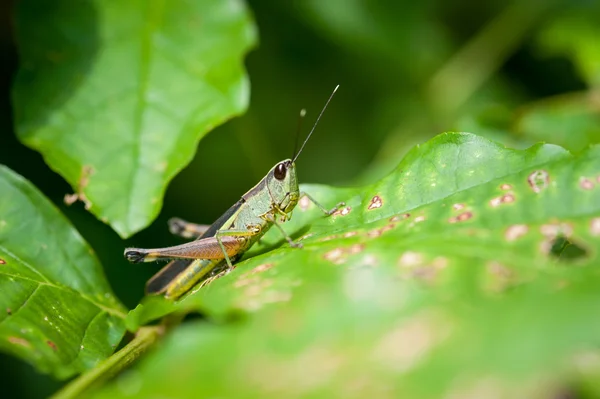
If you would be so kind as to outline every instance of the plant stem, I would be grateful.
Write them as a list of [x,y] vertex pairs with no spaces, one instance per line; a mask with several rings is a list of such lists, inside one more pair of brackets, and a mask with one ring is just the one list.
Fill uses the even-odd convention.
[[52,396],[51,399],[69,399],[82,397],[85,392],[116,375],[136,360],[147,350],[151,347],[164,332],[164,327],[160,326],[147,326],[139,329],[133,340],[120,350],[108,358],[98,364],[95,368],[76,378]]
[[444,115],[453,115],[502,65],[524,39],[529,31],[554,4],[554,1],[522,1],[516,0],[511,3],[496,17],[489,23],[462,48],[433,76],[427,88],[427,93],[436,111]]

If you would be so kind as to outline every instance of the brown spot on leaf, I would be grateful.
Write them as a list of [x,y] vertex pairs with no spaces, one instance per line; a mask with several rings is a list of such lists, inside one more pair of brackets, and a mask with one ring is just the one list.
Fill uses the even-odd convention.
[[240,278],[233,284],[234,288],[240,288],[254,283],[260,281],[260,278],[257,276],[249,277],[246,272],[244,275],[240,276]]
[[529,175],[527,180],[529,185],[536,194],[547,188],[549,184],[549,173],[545,170],[536,170]]
[[239,297],[234,305],[239,308],[253,311],[259,309],[266,304],[287,301],[292,298],[291,286],[298,285],[294,282],[289,283],[288,286],[275,285],[273,279],[256,279],[250,284],[248,284]]
[[263,272],[272,268],[275,265],[272,263],[267,263],[259,265],[258,266],[251,270],[251,274],[254,274]]
[[380,208],[383,204],[381,197],[376,195],[372,198],[370,203],[368,207],[368,210],[377,209],[375,208]]
[[428,262],[423,262],[414,266],[410,268],[412,277],[414,277],[427,283],[433,283],[438,275],[439,271],[446,268],[448,264],[448,260],[444,257],[439,256]]
[[266,264],[261,264],[246,272],[238,276],[238,280],[234,284],[235,287],[238,287],[246,285],[253,281],[257,281],[258,277],[252,276],[254,275],[269,270],[276,265],[273,263],[264,263]]
[[593,218],[590,222],[590,232],[592,236],[600,236],[600,217],[595,217],[597,218]]
[[434,282],[437,275],[437,271],[435,268],[428,266],[418,266],[413,268],[411,273],[412,277],[416,278],[425,282],[430,283]]
[[10,315],[8,316],[12,315],[12,309],[10,308],[6,308],[6,311],[7,315]]
[[356,231],[349,231],[351,232],[347,232],[342,235],[344,236],[342,237],[347,238],[357,235],[359,233]]
[[350,254],[354,254],[359,253],[363,251],[365,247],[364,244],[354,244],[349,248],[349,252]]
[[398,266],[403,267],[411,267],[416,266],[423,263],[423,257],[421,253],[410,251],[405,251],[400,257],[398,261]]
[[14,336],[9,336],[8,339],[9,343],[16,345],[18,345],[28,348],[32,347],[31,346],[31,344],[26,340],[22,338]]
[[437,269],[443,269],[447,267],[448,263],[448,259],[444,257],[440,256],[439,256],[435,258],[434,258],[431,263],[432,266]]
[[515,202],[515,198],[513,194],[508,193],[503,195],[499,197],[494,198],[490,200],[490,204],[492,207],[496,207],[502,204]]
[[248,297],[255,296],[263,294],[266,289],[273,285],[273,279],[255,279],[252,284],[248,284],[246,289],[244,291],[244,295]]
[[497,197],[490,200],[490,204],[492,207],[496,207],[500,205],[502,203],[501,201],[501,197]]
[[365,266],[370,267],[374,267],[378,266],[379,262],[379,261],[376,256],[371,254],[366,254],[361,261],[362,265]]
[[376,344],[373,354],[375,360],[388,368],[397,372],[404,372],[416,366],[425,359],[432,349],[446,338],[451,332],[451,325],[448,319],[440,315],[430,312],[419,314],[401,322],[388,333],[384,335],[380,341]]
[[351,211],[352,207],[348,206],[336,210],[332,215],[333,216],[344,216],[348,215]]
[[462,213],[455,217],[451,217],[448,221],[450,222],[448,223],[453,223],[462,222],[470,219],[473,217],[473,213],[469,211],[467,212]]
[[323,237],[320,239],[318,240],[321,242],[327,241],[339,238],[339,235],[335,234],[332,235]]
[[486,264],[486,268],[488,276],[485,286],[486,290],[497,293],[503,291],[508,288],[512,281],[513,281],[514,275],[513,271],[504,265],[499,262],[495,261],[491,261]]
[[464,204],[460,203],[455,203],[457,204],[453,204],[453,206],[452,206],[454,210],[460,210],[464,208],[465,206]]
[[367,235],[372,238],[375,238],[380,236],[384,233],[394,228],[396,224],[391,223],[390,224],[383,226],[384,227],[374,229],[367,232]]
[[512,189],[512,186],[509,184],[505,184],[507,183],[503,184],[500,187],[501,190],[506,190],[504,191]]
[[91,208],[92,204],[83,192],[89,183],[89,178],[94,172],[93,166],[88,165],[84,165],[82,168],[79,180],[76,188],[76,192],[72,194],[66,194],[64,198],[64,203],[67,205],[71,205],[78,200],[84,203],[85,210],[89,210]]
[[567,237],[569,237],[572,235],[573,229],[572,225],[569,223],[551,223],[549,224],[545,224],[540,227],[541,234],[548,238],[554,238],[560,235]]
[[2,265],[6,264],[6,261],[5,260],[0,258],[0,265]]
[[419,215],[421,216],[417,216],[414,220],[415,223],[418,223],[426,220],[426,217],[423,215]]
[[507,241],[513,241],[519,238],[527,233],[529,228],[527,225],[523,224],[514,224],[516,225],[512,225],[507,228],[505,233],[505,237]]
[[323,255],[324,259],[325,259],[336,264],[340,264],[344,262],[344,250],[341,248],[336,248],[327,252]]
[[403,213],[405,214],[392,216],[389,220],[390,222],[394,222],[394,223],[402,220],[407,219],[411,216],[410,213]]
[[496,276],[507,277],[511,275],[512,275],[512,271],[505,266],[500,263],[496,261],[492,261],[486,264],[486,266],[487,270],[492,274]]
[[365,249],[365,244],[355,244],[347,248],[339,247],[334,249],[327,252],[323,255],[323,258],[335,264],[341,264],[345,263],[348,255],[352,255],[357,254],[361,252]]
[[[249,361],[240,361],[233,365],[236,369],[232,372],[243,377],[245,382],[263,394],[256,397],[280,397],[284,398],[291,397],[297,398],[314,396],[314,392],[321,392],[327,389],[348,363],[348,355],[339,349],[335,352],[332,345],[328,346],[321,343],[320,346],[313,345],[306,348],[298,355],[291,357],[282,365],[281,356],[276,356],[265,351],[255,356]],[[303,370],[301,379],[299,377],[299,370]],[[293,394],[290,395],[290,387],[293,387]]]
[[53,341],[49,340],[47,340],[46,344],[54,351],[58,350],[56,345]]
[[585,177],[581,177],[579,181],[579,186],[584,190],[590,190],[594,188],[594,182],[591,180]]
[[430,261],[426,261],[423,255],[419,253],[411,251],[407,251],[402,254],[398,261],[398,266],[402,272],[402,276],[406,276],[406,271],[408,271],[408,276],[412,277],[427,283],[433,283],[439,272],[448,266],[448,259],[439,255]]

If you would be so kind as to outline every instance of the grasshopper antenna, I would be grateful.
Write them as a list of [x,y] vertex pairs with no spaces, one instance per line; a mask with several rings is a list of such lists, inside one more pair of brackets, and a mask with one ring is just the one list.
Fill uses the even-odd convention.
[[300,131],[301,133],[302,122],[306,114],[306,110],[305,109],[301,109],[299,116],[296,134],[296,137],[294,149],[292,158],[295,159],[296,155],[296,152],[298,148],[299,139]]
[[317,118],[312,128],[297,154],[293,157],[292,162],[296,162],[295,161],[303,150],[303,149],[307,142],[310,138],[314,131],[319,121],[331,100],[338,89],[340,85],[337,85],[334,89],[332,93]]

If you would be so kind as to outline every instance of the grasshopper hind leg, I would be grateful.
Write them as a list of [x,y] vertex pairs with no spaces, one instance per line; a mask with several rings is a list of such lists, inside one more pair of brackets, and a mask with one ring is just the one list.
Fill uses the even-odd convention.
[[231,257],[239,252],[243,242],[235,237],[227,236],[221,237],[209,237],[197,240],[187,243],[170,247],[149,249],[133,248],[127,248],[123,254],[131,263],[150,262],[162,259],[223,259],[227,256]]
[[124,255],[129,262],[134,263],[139,263],[144,262],[147,255],[144,250],[133,248],[128,248],[127,250],[126,248]]

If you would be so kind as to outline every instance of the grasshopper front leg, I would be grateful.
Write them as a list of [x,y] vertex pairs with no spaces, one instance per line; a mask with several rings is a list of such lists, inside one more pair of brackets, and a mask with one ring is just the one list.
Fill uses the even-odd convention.
[[283,228],[277,221],[275,216],[271,213],[267,213],[262,217],[267,221],[275,225],[292,248],[301,248],[304,246],[300,243],[295,243],[292,238],[288,235],[287,234]]
[[300,197],[305,196],[319,208],[325,215],[329,216],[336,212],[340,207],[345,206],[345,202],[340,202],[333,208],[329,210],[328,210],[322,205],[312,197],[312,196],[305,192],[300,192],[299,198]]

